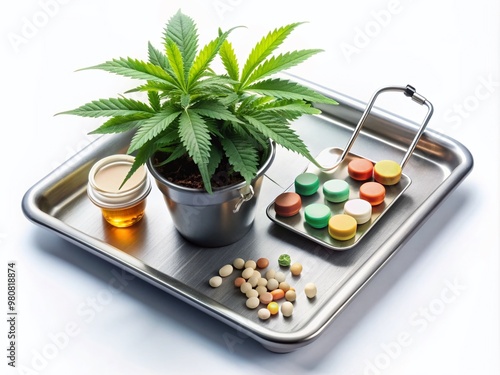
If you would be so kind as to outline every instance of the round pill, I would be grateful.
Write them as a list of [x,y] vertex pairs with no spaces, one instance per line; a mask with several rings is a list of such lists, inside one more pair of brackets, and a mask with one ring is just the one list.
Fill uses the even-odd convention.
[[262,294],[267,292],[267,288],[264,286],[258,285],[255,289],[260,297],[261,294],[262,296]]
[[244,267],[245,261],[241,258],[236,258],[233,262],[233,267],[237,269],[243,269]]
[[266,320],[270,318],[271,314],[270,310],[266,308],[262,308],[258,310],[258,317],[262,320]]
[[310,299],[315,297],[317,293],[317,288],[315,284],[313,283],[308,283],[307,285],[306,283],[304,290],[307,297],[310,298]]
[[286,292],[290,289],[290,285],[286,282],[284,281],[279,284],[279,289],[284,290],[282,291]]
[[308,196],[312,195],[317,192],[320,185],[319,178],[316,174],[310,173],[305,173],[298,175],[295,179],[294,184],[296,193],[304,196]]
[[244,282],[240,287],[240,291],[244,294],[246,294],[250,289],[251,291],[252,287],[250,283],[246,282]]
[[234,284],[236,288],[237,287],[240,288],[242,284],[246,282],[246,280],[242,277],[238,277],[234,280]]
[[255,270],[257,267],[257,265],[255,261],[253,260],[247,260],[245,263],[244,268],[251,268]]
[[267,306],[267,309],[270,311],[271,315],[276,315],[279,311],[279,307],[278,303],[273,301],[274,302],[270,302]]
[[290,317],[293,313],[293,311],[294,307],[292,303],[288,301],[285,301],[281,306],[281,311],[283,316],[286,317]]
[[275,273],[275,280],[279,283],[284,282],[286,278],[285,274],[283,272],[279,271]]
[[267,286],[268,280],[266,278],[262,277],[260,277],[257,284],[259,286],[265,286],[263,287]]
[[253,297],[248,298],[246,302],[246,306],[250,309],[254,309],[258,307],[260,305],[260,301],[258,297],[253,296]]
[[250,285],[251,283],[252,288],[256,287],[258,282],[259,278],[255,276],[250,277],[247,281]]
[[302,205],[301,197],[297,193],[291,192],[286,192],[281,194],[275,199],[274,206],[275,211],[277,215],[284,217],[290,217],[295,215],[299,212]]
[[366,182],[360,186],[359,193],[359,198],[367,201],[373,206],[379,205],[384,201],[386,192],[385,187],[381,184],[377,182]]
[[232,274],[233,270],[233,266],[229,264],[227,264],[220,268],[219,273],[220,276],[222,277],[226,277]]
[[285,293],[285,299],[288,301],[292,302],[296,300],[296,291],[291,289]]
[[352,217],[356,220],[357,224],[363,224],[367,222],[371,219],[372,210],[372,206],[368,201],[361,199],[353,199],[346,202],[344,206],[344,213]]
[[219,276],[215,276],[211,278],[210,277],[209,284],[210,286],[214,288],[215,288],[219,287],[222,283],[222,278]]
[[243,278],[248,280],[253,275],[254,269],[249,267],[244,269],[241,275]]
[[348,173],[351,178],[358,181],[365,181],[371,179],[373,175],[373,163],[367,159],[357,158],[348,163]]
[[291,259],[289,255],[287,254],[281,254],[278,259],[278,264],[283,267],[286,267],[290,266]]
[[264,304],[268,304],[273,301],[273,295],[269,292],[263,292],[259,297],[260,301]]
[[400,180],[402,172],[401,166],[397,163],[391,160],[383,160],[376,163],[374,167],[374,180],[384,185],[392,185],[397,184]]
[[248,290],[245,294],[247,298],[256,297],[258,297],[259,296],[258,291],[254,289],[249,289],[251,290]]
[[271,269],[266,272],[265,276],[267,280],[271,279],[275,277],[276,271],[273,269]]
[[275,279],[273,278],[268,280],[267,289],[270,291],[277,289],[279,286],[279,282]]
[[301,274],[303,268],[301,264],[297,262],[293,264],[292,264],[290,268],[290,270],[293,276],[297,276]]
[[346,181],[338,179],[327,180],[323,185],[323,193],[327,201],[334,203],[339,203],[344,201],[349,198],[350,191],[348,183]]
[[349,240],[355,236],[357,227],[357,223],[355,219],[348,215],[343,214],[339,214],[331,217],[328,224],[328,232],[332,238],[341,241]]
[[324,204],[318,203],[314,203],[307,206],[304,211],[305,220],[311,227],[319,229],[327,226],[330,218],[331,214],[330,208]]
[[262,269],[267,268],[269,264],[269,260],[266,258],[259,258],[256,263],[258,268]]

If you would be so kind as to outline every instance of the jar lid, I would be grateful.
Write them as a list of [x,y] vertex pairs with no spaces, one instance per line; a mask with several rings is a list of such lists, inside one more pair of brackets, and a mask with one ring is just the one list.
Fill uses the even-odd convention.
[[87,191],[89,197],[94,204],[104,208],[122,208],[133,205],[146,198],[152,188],[145,167],[141,165],[120,189],[120,187],[124,179],[128,173],[134,162],[134,157],[124,154],[116,154],[103,158],[94,164],[89,173]]

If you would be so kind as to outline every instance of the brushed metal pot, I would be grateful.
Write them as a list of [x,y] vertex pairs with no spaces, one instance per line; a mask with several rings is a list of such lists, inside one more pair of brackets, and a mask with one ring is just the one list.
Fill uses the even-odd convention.
[[247,185],[245,182],[214,190],[212,195],[201,189],[188,188],[174,184],[164,178],[154,167],[151,158],[147,163],[147,167],[154,178],[159,189],[162,193],[175,226],[178,231],[184,238],[193,243],[205,247],[218,247],[228,245],[241,239],[250,229],[254,221],[256,204],[263,180],[264,174],[271,165],[275,157],[276,149],[274,142],[270,142],[269,155],[263,163],[251,185]]

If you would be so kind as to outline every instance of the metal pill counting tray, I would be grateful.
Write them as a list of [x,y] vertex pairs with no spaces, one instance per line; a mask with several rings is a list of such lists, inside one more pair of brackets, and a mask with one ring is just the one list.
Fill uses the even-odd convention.
[[[350,188],[350,192],[349,199],[354,199],[359,197],[359,189],[362,184],[373,179],[364,181],[357,181],[349,177],[347,166],[351,160],[363,157],[350,153],[345,156],[341,163],[333,172],[323,171],[313,165],[308,166],[305,172],[312,173],[318,176],[320,183],[320,187],[316,193],[310,196],[301,196],[302,207],[298,214],[291,217],[284,217],[276,214],[274,207],[274,201],[270,203],[266,210],[268,217],[274,222],[327,248],[340,251],[350,249],[356,245],[373,228],[377,222],[389,209],[392,205],[404,192],[411,185],[411,179],[403,173],[401,179],[397,184],[390,186],[385,186],[386,193],[384,202],[378,205],[372,207],[371,219],[366,223],[357,226],[356,234],[353,238],[346,241],[340,241],[335,239],[330,236],[326,228],[318,229],[314,228],[307,224],[304,218],[304,208],[313,203],[320,203],[328,205],[332,215],[341,214],[344,212],[344,206],[345,202],[335,203],[328,202],[325,198],[323,193],[321,187],[326,181],[333,179],[338,179],[346,181]],[[316,158],[318,160],[337,160],[341,155],[343,150],[336,148],[324,149]],[[295,191],[292,184],[286,191],[291,192]]]
[[[269,350],[277,352],[290,352],[312,342],[329,326],[363,286],[367,283],[469,173],[473,165],[472,156],[462,144],[429,129],[422,136],[404,168],[405,175],[411,176],[412,182],[356,246],[346,251],[336,251],[276,224],[267,217],[266,207],[292,184],[296,176],[304,171],[308,164],[305,159],[282,149],[278,150],[274,163],[267,173],[260,194],[255,222],[249,233],[237,243],[219,248],[201,248],[185,241],[175,229],[159,190],[154,188],[148,198],[145,217],[137,224],[129,228],[113,228],[104,221],[100,211],[88,199],[86,189],[88,172],[95,162],[108,155],[126,152],[130,134],[101,137],[33,186],[24,195],[22,207],[28,219],[107,261],[120,267],[256,340]],[[284,271],[288,282],[298,290],[293,315],[287,319],[279,315],[262,322],[255,311],[248,309],[240,291],[232,285],[236,272],[224,280],[219,288],[210,287],[208,281],[224,265],[238,257],[256,260],[263,256],[270,260],[269,268]],[[364,111],[365,104],[349,97],[296,78],[300,82],[338,100],[340,106],[320,106],[323,114],[298,120],[294,126],[314,156],[323,150],[334,148],[344,149]],[[358,134],[352,153],[373,160],[400,160],[411,146],[419,127],[411,121],[375,108]],[[289,269],[278,267],[278,256],[284,253],[289,254],[293,262],[300,262],[304,269],[299,277],[290,275]],[[317,284],[316,298],[308,299],[302,291],[308,282]]]

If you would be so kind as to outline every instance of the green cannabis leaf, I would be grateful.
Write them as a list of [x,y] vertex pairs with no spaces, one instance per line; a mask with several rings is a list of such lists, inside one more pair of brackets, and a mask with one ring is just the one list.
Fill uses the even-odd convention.
[[[148,62],[127,57],[114,59],[82,70],[96,69],[145,82],[126,93],[140,92],[147,93],[147,101],[143,102],[123,97],[96,100],[69,111],[60,113],[88,117],[111,117],[91,133],[106,134],[134,131],[128,152],[135,154],[135,161],[124,182],[142,165],[157,152],[167,153],[164,164],[188,155],[198,167],[206,191],[213,192],[211,179],[221,161],[226,158],[234,170],[249,184],[256,175],[262,157],[267,151],[269,139],[289,150],[299,153],[315,163],[306,146],[289,125],[303,115],[313,115],[321,113],[312,103],[337,104],[334,100],[292,81],[273,76],[305,61],[322,50],[316,49],[297,50],[273,55],[300,23],[294,23],[277,28],[260,39],[245,60],[241,69],[232,43],[228,39],[234,29],[223,32],[219,30],[216,37],[200,48],[197,28],[194,20],[179,11],[166,23],[163,35],[163,49],[158,49],[148,42]],[[219,56],[225,71],[218,75],[210,65]]]

